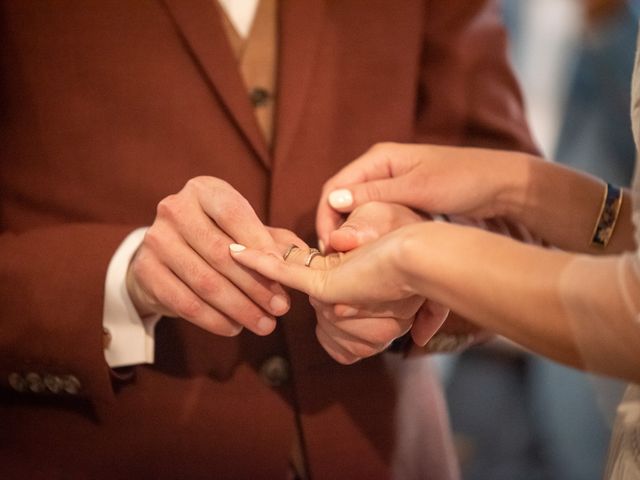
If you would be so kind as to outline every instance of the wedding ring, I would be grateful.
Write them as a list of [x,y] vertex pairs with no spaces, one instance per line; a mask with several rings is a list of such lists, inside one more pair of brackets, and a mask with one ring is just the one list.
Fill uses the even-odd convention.
[[306,267],[310,267],[310,265],[314,257],[321,254],[319,250],[314,248],[311,248],[305,260],[304,264]]
[[285,262],[290,255],[295,249],[299,249],[300,247],[295,244],[291,244],[287,249],[283,255],[283,259]]

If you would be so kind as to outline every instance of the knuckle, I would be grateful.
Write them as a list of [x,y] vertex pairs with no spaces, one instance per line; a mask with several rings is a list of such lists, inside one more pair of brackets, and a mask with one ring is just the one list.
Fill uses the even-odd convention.
[[220,235],[214,235],[208,240],[209,248],[208,246],[207,258],[210,263],[214,266],[219,266],[229,261],[229,252],[228,254],[229,243],[228,239]]
[[211,207],[211,213],[214,219],[222,221],[229,219],[235,219],[239,218],[241,211],[240,207],[241,203],[238,198],[236,198],[232,195],[225,194],[216,196],[216,198]]
[[185,185],[184,190],[191,190],[200,191],[204,189],[209,189],[218,186],[222,181],[214,177],[206,176],[202,175],[191,178],[187,181]]
[[214,275],[208,272],[204,272],[206,273],[201,274],[198,279],[194,283],[194,287],[198,294],[205,298],[211,299],[215,297],[220,294],[221,290],[221,286],[218,278]]
[[[375,182],[371,182],[364,185],[367,195],[368,199],[373,201],[377,201],[382,197],[382,193],[379,188],[377,184]],[[379,202],[378,205],[379,207]]]
[[156,252],[158,251],[162,242],[162,236],[160,230],[151,226],[147,231],[144,236],[141,249],[138,256],[145,256],[144,250],[148,248],[150,250]]
[[159,202],[156,208],[156,217],[161,219],[174,220],[180,217],[181,207],[181,202],[179,197],[177,194],[173,194],[166,197]]
[[203,305],[201,301],[195,298],[176,298],[169,301],[173,303],[173,309],[179,317],[191,320],[197,319],[203,309]]
[[373,145],[369,150],[370,153],[377,154],[385,152],[393,146],[393,142],[378,142]]

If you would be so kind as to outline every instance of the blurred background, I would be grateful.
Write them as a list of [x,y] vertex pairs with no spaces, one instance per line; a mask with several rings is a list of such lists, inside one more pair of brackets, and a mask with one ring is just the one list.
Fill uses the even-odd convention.
[[[452,424],[465,480],[596,480],[602,477],[612,421],[623,386],[620,382],[581,373],[531,355],[499,338],[488,345],[471,349],[459,355],[438,357],[446,389]],[[512,61],[524,91],[531,127],[545,157],[592,173],[608,181],[625,186],[630,184],[635,154],[629,116],[630,86],[640,9],[640,0],[502,0],[503,11],[510,37]]]

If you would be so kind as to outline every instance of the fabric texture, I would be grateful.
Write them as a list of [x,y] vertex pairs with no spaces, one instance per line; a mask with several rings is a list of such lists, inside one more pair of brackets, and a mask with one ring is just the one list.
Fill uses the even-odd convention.
[[[609,480],[635,480],[640,479],[640,385],[630,385],[618,408],[618,414],[614,428],[605,478]],[[636,162],[635,176],[632,189],[633,201],[633,218],[636,230],[635,234],[637,249],[634,255],[624,257],[628,265],[622,267],[628,272],[620,281],[623,290],[628,282],[640,282],[640,170]],[[639,39],[632,85],[632,98],[631,113],[634,137],[639,152],[640,148],[640,36]],[[636,328],[640,329],[640,299],[631,298],[628,294],[624,296],[625,303],[629,304],[632,319],[636,324]]]
[[[137,366],[129,376],[111,371],[104,360],[102,331],[104,282],[109,261],[119,244],[133,229],[152,223],[159,200],[180,190],[189,179],[204,174],[224,179],[246,197],[265,224],[292,229],[313,245],[315,207],[324,180],[378,141],[418,141],[535,151],[525,123],[521,98],[506,58],[505,36],[497,3],[483,0],[425,1],[346,0],[341,2],[289,0],[278,1],[277,103],[272,146],[264,138],[223,26],[218,6],[210,0],[0,1],[0,402],[0,477],[5,478],[286,478],[295,438],[302,438],[303,458],[311,478],[458,478],[442,393],[425,355],[407,359],[387,353],[348,367],[337,364],[320,348],[314,334],[315,317],[306,297],[294,294],[291,312],[280,319],[275,333],[263,339],[246,332],[232,339],[211,335],[180,319],[163,318],[156,326],[155,365]],[[78,395],[39,391],[16,391],[12,378],[29,375],[75,375],[82,386]],[[291,368],[287,380],[277,387],[267,384],[263,367],[273,359]]]

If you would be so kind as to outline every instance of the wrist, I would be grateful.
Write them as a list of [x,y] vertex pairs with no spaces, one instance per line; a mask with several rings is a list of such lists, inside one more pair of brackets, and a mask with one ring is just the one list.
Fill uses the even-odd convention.
[[527,202],[530,197],[532,180],[535,176],[535,172],[547,163],[545,160],[528,154],[516,152],[507,154],[509,158],[504,158],[505,162],[501,171],[505,173],[502,175],[503,181],[496,195],[497,216],[503,217],[514,222],[521,222],[524,214],[527,208]]
[[428,221],[416,224],[411,224],[396,231],[399,238],[396,243],[395,254],[392,258],[393,266],[394,271],[400,272],[400,277],[404,284],[403,288],[411,295],[427,296],[424,293],[427,281],[426,275],[431,272],[429,261],[434,257],[430,254],[432,242],[432,238],[430,230],[437,230],[438,223]]
[[133,259],[128,267],[125,282],[128,295],[138,315],[143,318],[157,313],[143,300],[145,296],[134,277],[132,265],[133,265]]

